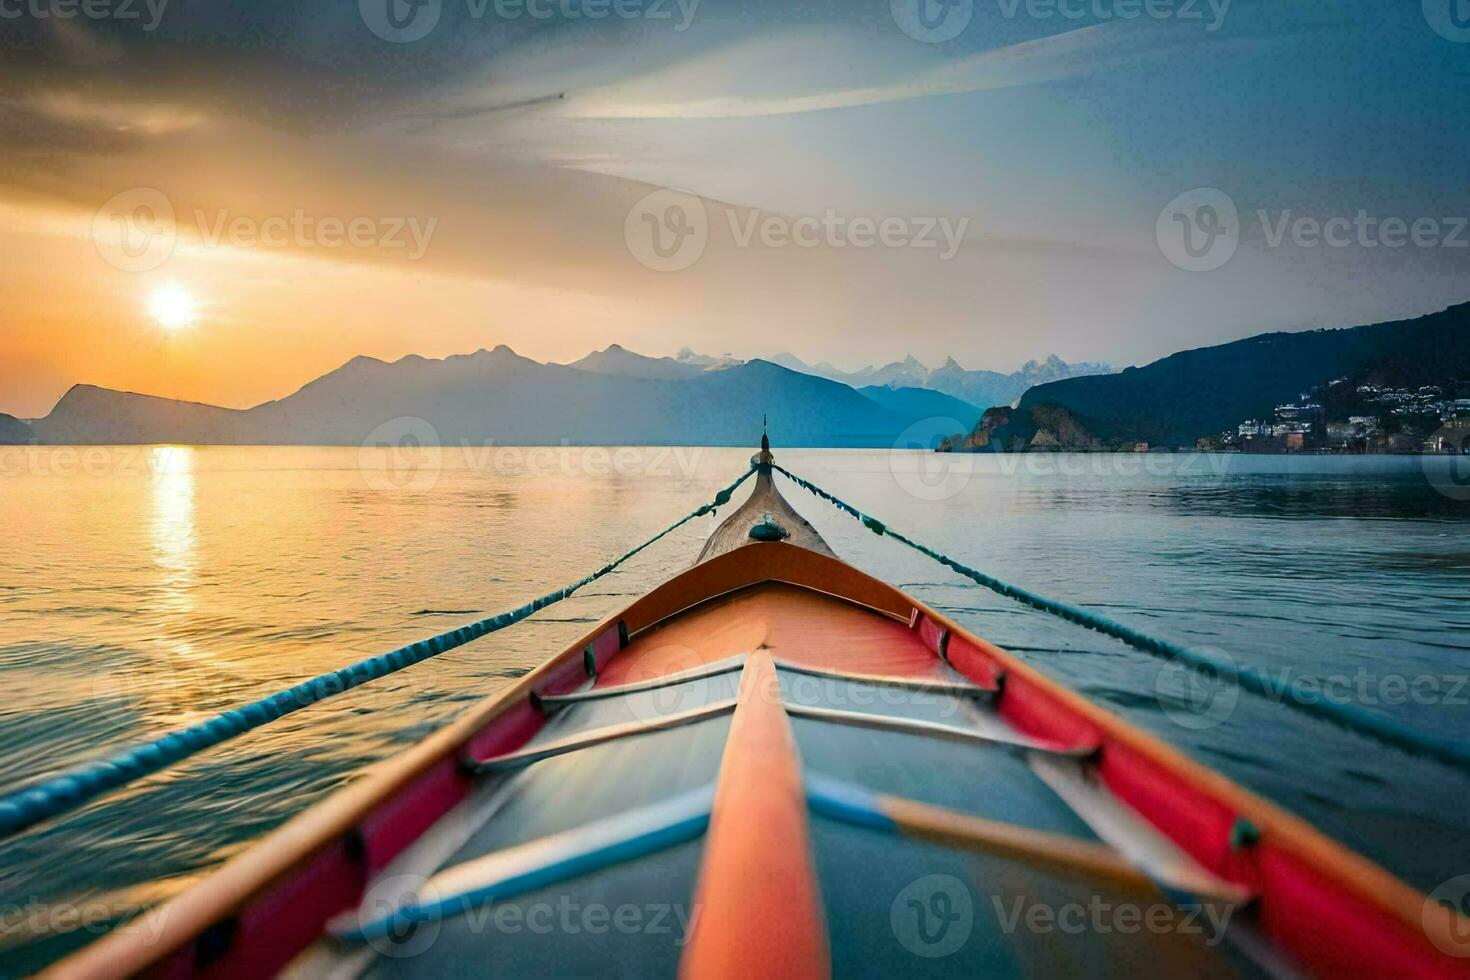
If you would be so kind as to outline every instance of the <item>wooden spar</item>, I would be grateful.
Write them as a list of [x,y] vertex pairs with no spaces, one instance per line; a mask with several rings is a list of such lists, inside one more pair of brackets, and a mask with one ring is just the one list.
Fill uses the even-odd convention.
[[830,976],[830,952],[807,827],[808,816],[795,741],[783,705],[774,664],[768,654],[759,651],[747,659],[735,713],[722,762],[707,841],[696,888],[695,907],[701,910],[680,966],[682,980],[721,980],[744,977],[807,979]]

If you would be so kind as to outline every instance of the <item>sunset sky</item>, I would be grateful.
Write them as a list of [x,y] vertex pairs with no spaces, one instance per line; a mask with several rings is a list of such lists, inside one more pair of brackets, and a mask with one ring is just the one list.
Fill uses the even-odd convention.
[[[1045,354],[1124,365],[1270,330],[1346,325],[1419,314],[1470,298],[1470,230],[1453,230],[1470,208],[1470,32],[1429,0],[1151,0],[1167,16],[1123,18],[1143,0],[964,0],[947,13],[968,18],[951,39],[906,20],[906,3],[618,0],[627,16],[577,17],[581,0],[529,0],[542,17],[521,13],[527,0],[433,0],[421,10],[390,0],[424,37],[395,41],[379,0],[94,0],[109,18],[57,17],[54,0],[2,0],[0,39],[0,412],[40,417],[78,381],[243,408],[285,394],[357,354],[442,356],[505,343],[536,359],[568,361],[613,342],[656,356],[682,348],[750,356],[782,352],[852,366],[904,357],[1008,371]],[[1221,268],[1189,272],[1161,249],[1166,204],[1199,187],[1219,189],[1240,212],[1239,248]],[[709,245],[687,269],[655,271],[630,246],[639,200],[662,186],[702,198]],[[896,221],[896,240],[941,220],[965,230],[957,251],[826,237],[812,248],[743,236],[746,230],[803,217]],[[1271,236],[1283,218],[1350,219],[1363,212],[1373,219],[1434,220],[1421,242],[1328,245]]]

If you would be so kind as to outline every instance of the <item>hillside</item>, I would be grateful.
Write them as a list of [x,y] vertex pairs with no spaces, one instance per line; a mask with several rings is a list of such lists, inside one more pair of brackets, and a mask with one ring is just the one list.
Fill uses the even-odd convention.
[[701,373],[705,368],[689,362],[667,357],[655,358],[631,352],[616,343],[601,351],[595,351],[565,366],[592,373],[649,378],[687,378]]
[[[34,429],[41,441],[53,444],[291,444],[358,445],[372,440],[395,439],[424,419],[444,445],[603,445],[640,444],[749,446],[759,441],[762,415],[770,416],[772,436],[787,446],[889,447],[916,421],[941,413],[958,419],[967,408],[937,393],[886,393],[877,401],[841,384],[758,360],[718,370],[696,370],[687,377],[648,377],[646,361],[654,361],[660,374],[668,365],[618,349],[602,352],[590,369],[532,361],[503,346],[435,361],[413,355],[392,363],[360,356],[282,399],[241,411],[85,386],[74,387]],[[635,374],[604,373],[621,367]]]
[[967,429],[977,424],[983,411],[974,405],[938,391],[920,388],[895,388],[879,385],[858,388],[859,393],[889,410],[914,419],[932,419],[938,422],[957,422]]
[[47,417],[34,423],[32,428],[39,442],[50,444],[142,444],[165,443],[192,444],[234,443],[245,440],[246,413],[218,407],[102,388],[90,385],[76,385],[63,396]]
[[1088,451],[1101,448],[1096,438],[1070,411],[1058,405],[1045,404],[1027,408],[1002,406],[990,408],[968,434],[951,436],[940,441],[937,448],[942,452]]
[[11,415],[0,413],[0,445],[28,444],[33,441],[34,436],[30,427],[23,422]]
[[1304,391],[1339,377],[1368,379],[1381,383],[1408,386],[1443,384],[1470,377],[1470,303],[1416,319],[1343,329],[1267,334],[1223,345],[1182,352],[1142,367],[1111,375],[1067,379],[1031,388],[1020,400],[1021,410],[1049,404],[1063,406],[1080,419],[1091,433],[1104,441],[1137,440],[1157,445],[1193,445],[1198,438],[1233,428],[1244,419],[1268,417],[1276,405],[1296,400]]

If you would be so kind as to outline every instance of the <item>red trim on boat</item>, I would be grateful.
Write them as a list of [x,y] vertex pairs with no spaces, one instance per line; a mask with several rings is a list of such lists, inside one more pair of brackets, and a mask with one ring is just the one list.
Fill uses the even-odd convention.
[[353,906],[365,889],[368,876],[359,848],[345,838],[319,851],[295,873],[270,887],[232,918],[217,922],[193,941],[152,966],[147,975],[158,977],[252,978],[276,975],[297,953],[317,940],[330,916]]
[[1259,916],[1266,933],[1276,938],[1313,974],[1325,977],[1359,976],[1435,978],[1470,977],[1470,961],[1453,959],[1429,945],[1423,931],[1410,929],[1345,892],[1326,869],[1263,840],[1256,848],[1255,860],[1267,890],[1259,904]]
[[945,651],[949,630],[925,614],[920,613],[917,618],[914,627],[918,637],[925,647],[945,660]]
[[[596,673],[600,674],[608,664],[626,645],[627,629],[623,622],[619,621],[600,633],[586,648],[591,652]],[[560,691],[554,692],[547,693],[565,693]]]
[[960,634],[951,634],[946,647],[946,658],[950,665],[980,686],[992,690],[1000,689],[1004,672],[994,660],[986,656],[976,645]]
[[[402,791],[386,799],[361,821],[358,831],[329,846],[246,904],[227,926],[218,925],[149,970],[149,976],[208,976],[212,978],[246,978],[275,974],[321,935],[328,920],[359,902],[372,875],[380,871],[466,796],[474,780],[461,771],[457,756],[449,755],[438,761]],[[545,721],[527,700],[513,705],[482,728],[468,743],[471,754],[501,754],[523,746]],[[559,691],[574,689],[587,679],[580,660],[575,658],[551,671],[545,687]],[[209,951],[215,943],[221,946],[217,958]]]
[[1343,873],[1325,841],[1320,861],[1297,845],[1289,848],[1272,841],[1269,831],[1254,842],[1237,840],[1233,832],[1241,815],[1229,800],[1237,791],[1222,777],[1182,778],[1177,768],[1147,744],[1119,737],[1091,722],[1059,689],[1050,689],[1021,668],[1005,670],[1006,653],[954,633],[949,648],[951,666],[980,685],[1004,673],[1005,684],[997,706],[1003,717],[1019,730],[1036,738],[1067,744],[1098,744],[1096,773],[1111,792],[1215,874],[1259,896],[1254,906],[1264,932],[1313,974],[1328,976],[1470,977],[1470,962],[1452,962],[1427,942],[1425,934],[1388,915],[1358,892],[1343,888]]
[[369,873],[375,874],[380,871],[435,823],[438,817],[461,802],[468,793],[473,781],[452,758],[445,758],[401,793],[389,799],[362,822],[360,831],[366,853]]
[[814,874],[807,830],[807,808],[794,741],[784,709],[773,661],[768,654],[755,653],[746,661],[739,698],[722,760],[717,791],[695,897],[697,919],[679,971],[684,978],[816,978],[830,975],[830,957],[821,901]]
[[1100,738],[1098,729],[1076,713],[1052,691],[1038,684],[1030,678],[1013,672],[1007,672],[1004,691],[996,703],[1000,716],[1021,731],[1038,739],[1068,745],[1098,745]]

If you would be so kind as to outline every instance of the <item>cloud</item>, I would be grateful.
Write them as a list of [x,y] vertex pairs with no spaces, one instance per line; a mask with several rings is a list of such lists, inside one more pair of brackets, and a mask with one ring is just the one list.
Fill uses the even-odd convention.
[[[1169,25],[1122,23],[1114,20],[949,58],[905,38],[849,26],[789,27],[779,31],[742,32],[727,25],[725,31],[693,41],[649,37],[647,56],[634,60],[609,58],[604,46],[583,45],[571,37],[550,48],[544,41],[499,55],[493,73],[469,76],[431,97],[440,105],[418,109],[419,114],[461,119],[530,105],[555,118],[588,120],[733,119],[817,112],[1043,84],[1076,78],[1202,45],[1252,43]],[[567,65],[565,71],[548,70],[547,63]]]
[[159,102],[103,101],[72,92],[55,91],[38,94],[22,101],[22,106],[52,120],[81,127],[90,127],[117,132],[150,135],[164,135],[196,128],[207,123],[207,117],[201,112],[182,106]]
[[[560,111],[566,117],[595,119],[710,119],[781,115],[870,106],[913,99],[986,91],[1051,82],[1105,69],[1121,59],[1179,47],[1182,42],[1164,32],[1119,30],[1119,24],[1100,24],[925,65],[910,65],[897,77],[879,84],[839,86],[820,91],[766,94],[718,93],[688,99],[680,81],[694,75],[712,80],[761,76],[761,66],[782,63],[789,40],[763,40],[726,49],[674,72],[646,76],[627,83],[569,95]],[[825,51],[809,48],[804,53],[813,60],[831,62],[850,55],[847,50]],[[872,61],[861,66],[872,74]]]

